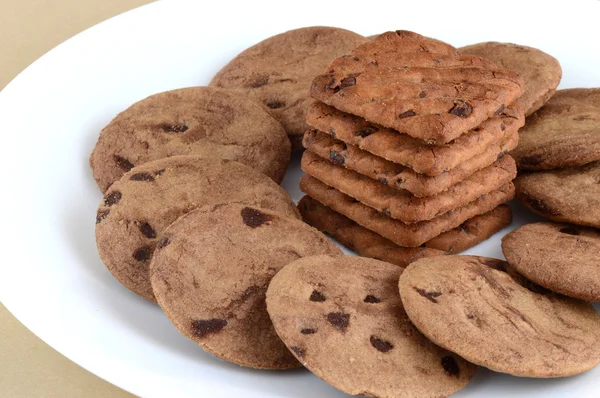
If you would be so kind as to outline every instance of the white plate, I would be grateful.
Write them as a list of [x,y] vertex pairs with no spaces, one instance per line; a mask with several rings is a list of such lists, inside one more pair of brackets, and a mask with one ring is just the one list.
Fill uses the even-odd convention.
[[[158,308],[121,287],[98,259],[94,237],[95,210],[102,197],[92,178],[87,159],[101,128],[120,110],[152,93],[185,86],[207,84],[214,73],[239,51],[264,38],[289,29],[312,25],[334,25],[369,34],[398,29],[412,30],[459,45],[488,40],[510,41],[538,47],[559,58],[564,71],[562,87],[600,86],[600,54],[598,50],[600,2],[541,3],[519,2],[445,2],[441,4],[394,2],[393,7],[372,1],[359,5],[319,1],[287,2],[227,1],[199,2],[167,1],[155,3],[111,19],[71,39],[38,60],[0,93],[1,165],[4,183],[0,200],[2,216],[0,299],[15,316],[47,343],[88,370],[129,391],[145,397],[203,396],[210,397],[342,397],[341,393],[304,370],[285,372],[248,370],[213,358],[177,332]],[[570,379],[548,380],[521,379],[480,370],[471,384],[456,397],[532,397],[599,396],[600,368]],[[296,200],[301,196],[297,188],[300,173],[297,158],[283,184]],[[501,258],[499,234],[470,252]],[[536,219],[516,205],[515,225]]]

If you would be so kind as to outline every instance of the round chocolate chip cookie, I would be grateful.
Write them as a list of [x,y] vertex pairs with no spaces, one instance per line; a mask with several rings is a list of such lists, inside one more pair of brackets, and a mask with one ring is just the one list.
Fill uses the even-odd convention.
[[516,271],[537,284],[556,292],[572,297],[590,301],[600,301],[600,232],[596,229],[587,228],[566,224],[544,222],[525,225],[513,231],[502,239],[502,250],[508,262]]
[[487,59],[504,68],[519,73],[524,81],[524,94],[515,101],[524,108],[527,116],[541,107],[554,94],[562,76],[562,69],[558,61],[550,55],[536,48],[509,43],[489,42],[484,42],[462,47],[457,50],[462,53],[475,55]]
[[206,87],[191,87],[156,94],[137,102],[114,118],[101,132],[90,159],[94,177],[103,193],[128,170],[147,162],[176,155],[198,155],[237,161],[256,169],[272,178],[277,183],[281,183],[290,159],[290,143],[281,125],[258,104],[246,97],[226,90]]
[[526,377],[539,377],[543,378],[571,376],[589,370],[600,363],[600,316],[591,304],[548,292],[519,275],[504,261],[477,256],[440,256],[421,259],[408,266],[400,277],[399,287],[402,302],[411,321],[421,332],[435,343],[461,356],[467,360],[495,371]]
[[519,132],[519,144],[511,153],[517,162],[518,168],[524,170],[545,170],[559,168],[579,166],[595,161],[600,160],[600,88],[580,88],[574,89],[558,90],[543,107],[528,118],[525,125]]
[[302,257],[320,254],[341,254],[340,250],[320,232],[298,220],[286,217],[279,213],[239,204],[221,204],[201,208],[187,214],[168,227],[158,245],[151,266],[151,277],[152,285],[159,304],[172,322],[184,335],[200,344],[205,350],[236,364],[255,368],[272,369],[294,368],[301,366],[276,334],[265,307],[265,293],[272,277],[285,265]]
[[572,168],[520,174],[515,181],[517,198],[533,211],[554,221],[600,228],[600,161],[583,166]]
[[277,333],[302,364],[318,376],[348,394],[375,397],[446,397],[464,387],[474,375],[476,367],[458,356],[431,343],[413,326],[404,311],[396,286],[403,268],[385,262],[361,257],[320,255],[297,260],[283,268],[272,280],[267,291],[267,309]]
[[264,104],[275,118],[281,122],[291,141],[293,150],[302,150],[302,136],[308,127],[305,121],[305,117],[308,106],[313,102],[310,98],[309,90],[313,77],[324,71],[332,60],[346,53],[360,44],[367,42],[367,38],[350,31],[337,28],[317,26],[292,30],[269,38],[243,51],[218,72],[211,81],[210,86],[221,87],[241,92]]
[[204,158],[197,156],[175,156],[146,163],[132,169],[108,189],[98,209],[96,223],[96,240],[101,259],[114,276],[130,290],[151,301],[156,300],[152,291],[149,278],[149,262],[165,228],[182,215],[198,207],[226,202],[237,202],[277,211],[288,217],[299,218],[297,210],[288,194],[268,177],[249,167],[236,162],[214,158]]

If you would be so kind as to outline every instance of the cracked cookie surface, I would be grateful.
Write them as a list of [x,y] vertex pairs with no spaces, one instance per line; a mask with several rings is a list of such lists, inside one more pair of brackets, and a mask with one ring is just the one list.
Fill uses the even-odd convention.
[[226,202],[237,202],[273,210],[293,218],[299,218],[297,210],[289,195],[278,185],[262,173],[239,163],[222,159],[193,156],[175,156],[146,163],[131,170],[109,188],[98,209],[96,223],[96,241],[101,259],[110,271],[124,286],[150,301],[155,301],[149,278],[149,266],[152,255],[166,227],[182,215],[198,207]]
[[280,184],[287,169],[290,158],[290,143],[281,125],[258,104],[244,96],[220,89],[207,87],[190,87],[156,94],[137,102],[116,116],[101,132],[90,159],[94,177],[103,193],[127,171],[146,162],[177,155],[197,155],[237,161],[260,171]]
[[317,74],[322,73],[333,59],[344,54],[360,44],[367,42],[367,38],[347,30],[329,27],[317,26],[292,30],[269,38],[248,48],[238,55],[214,76],[210,84],[211,86],[227,88],[244,94],[263,104],[269,111],[284,127],[292,143],[293,150],[300,150],[302,137],[307,127],[305,120],[306,109],[313,102],[309,94],[310,83]]
[[474,375],[476,367],[458,356],[432,344],[412,325],[403,309],[396,285],[403,268],[385,262],[354,256],[335,256],[319,255],[297,260],[283,268],[272,280],[267,291],[267,310],[279,335],[300,362],[318,376],[348,394],[386,398],[413,397],[436,397],[447,396],[464,387]]
[[219,204],[200,208],[181,217],[167,228],[155,252],[150,271],[152,285],[159,304],[169,318],[184,335],[201,345],[205,350],[226,360],[244,366],[265,369],[283,369],[301,367],[298,362],[281,341],[273,328],[265,307],[265,293],[271,279],[282,267],[299,258],[319,254],[341,254],[340,249],[323,234],[299,220],[290,218],[275,212],[241,204]]
[[554,294],[533,284],[518,274],[505,261],[475,256],[441,256],[418,260],[407,267],[400,278],[399,287],[402,302],[410,319],[421,332],[435,343],[462,356],[467,360],[495,371],[526,377],[561,377],[579,374],[596,366],[600,361],[600,316],[589,303]]

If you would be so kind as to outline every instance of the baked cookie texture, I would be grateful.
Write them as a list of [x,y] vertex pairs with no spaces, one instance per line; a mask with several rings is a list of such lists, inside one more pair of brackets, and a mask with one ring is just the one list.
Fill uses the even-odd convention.
[[515,273],[505,261],[475,256],[437,256],[418,260],[407,267],[400,277],[399,288],[403,305],[412,323],[427,337],[440,346],[454,352],[469,361],[496,371],[524,377],[559,377],[570,376],[587,371],[600,363],[600,316],[591,304],[547,292]]
[[358,224],[385,237],[400,246],[407,247],[417,247],[430,240],[442,233],[458,227],[468,219],[487,212],[514,197],[514,187],[512,183],[508,183],[499,189],[482,196],[475,201],[467,205],[430,220],[409,224],[404,223],[361,203],[354,199],[308,175],[303,175],[300,184],[301,191],[328,207],[354,221]]
[[562,77],[562,69],[557,59],[539,49],[511,43],[491,42],[484,42],[463,47],[458,49],[459,53],[475,55],[491,61],[501,67],[516,72],[524,79],[523,95],[516,100],[525,110],[527,116],[532,114],[549,100],[557,89]]
[[407,31],[398,31],[385,33],[351,51],[347,55],[335,59],[329,66],[327,72],[314,78],[311,88],[311,96],[344,112],[360,116],[369,121],[403,132],[415,138],[439,144],[448,143],[489,118],[502,112],[508,104],[512,103],[523,93],[523,81],[516,73],[498,67],[492,63],[475,56],[459,54],[453,46]]
[[501,143],[517,134],[518,129],[525,123],[524,113],[522,107],[510,105],[498,115],[492,117],[473,129],[466,131],[456,139],[444,145],[438,145],[421,140],[388,128],[370,123],[363,118],[342,112],[318,101],[308,109],[307,118],[307,123],[312,127],[350,145],[354,145],[360,149],[399,165],[405,166],[418,173],[430,176],[437,176],[462,165],[474,157],[492,149],[498,154],[506,149]]
[[166,229],[152,260],[150,275],[154,292],[161,307],[180,332],[200,345],[207,351],[225,360],[248,367],[264,369],[284,369],[301,367],[299,363],[277,336],[267,312],[265,304],[265,294],[271,278],[287,264],[302,257],[320,254],[341,254],[341,250],[321,233],[299,220],[275,212],[241,204],[232,203],[207,206],[184,215]]
[[292,143],[293,150],[301,149],[302,136],[307,127],[305,120],[306,109],[314,101],[310,98],[309,89],[313,77],[322,72],[332,60],[346,53],[358,45],[369,41],[365,37],[344,29],[321,26],[314,26],[293,30],[276,35],[260,42],[240,53],[216,74],[210,82],[210,86],[226,88],[243,94],[264,105],[269,111],[284,127]]
[[302,258],[284,267],[272,280],[267,291],[267,310],[277,333],[300,362],[315,374],[346,393],[376,397],[445,397],[463,388],[475,374],[476,367],[458,356],[431,343],[412,325],[405,313],[397,289],[397,283],[402,269],[389,263],[353,256],[334,256],[323,255]]
[[527,122],[520,132],[519,145],[511,152],[520,170],[545,170],[559,168],[579,166],[595,161],[600,160],[600,88],[578,88],[572,89],[558,90],[546,104],[527,119]]
[[520,174],[515,181],[517,198],[531,210],[553,221],[570,223],[580,225],[600,228],[600,160],[580,167],[544,171]]
[[501,205],[486,213],[469,219],[458,227],[443,233],[426,242],[421,247],[403,247],[364,227],[308,196],[304,196],[297,205],[304,221],[327,234],[350,250],[355,251],[358,255],[388,262],[399,266],[404,267],[420,258],[461,252],[485,240],[511,223],[512,215],[509,206]]
[[394,189],[407,191],[417,198],[432,196],[440,193],[469,177],[474,173],[493,164],[507,152],[516,147],[518,140],[518,132],[516,128],[511,134],[496,145],[491,145],[483,152],[460,164],[456,167],[436,176],[429,176],[425,174],[420,174],[409,168],[374,155],[355,146],[336,139],[329,135],[317,130],[310,130],[306,132],[303,141],[304,148],[324,159],[328,159],[333,163],[368,177]]
[[103,192],[132,168],[153,160],[179,155],[197,155],[237,161],[260,171],[280,184],[287,169],[290,158],[290,143],[282,127],[268,112],[249,98],[223,89],[204,87],[189,87],[155,94],[136,103],[116,116],[101,132],[90,159],[94,178]]
[[502,250],[508,262],[518,272],[533,282],[550,290],[567,296],[589,301],[600,302],[600,233],[597,229],[581,227],[569,224],[561,224],[545,222],[524,225],[502,238]]
[[299,218],[298,212],[287,192],[265,175],[249,167],[233,161],[195,156],[175,156],[142,164],[132,169],[109,188],[98,208],[96,222],[96,241],[100,257],[109,270],[124,286],[148,300],[156,301],[149,279],[149,266],[152,255],[166,228],[180,216],[198,207],[226,202],[236,202],[272,210],[292,218]]
[[440,193],[431,197],[418,198],[406,191],[400,191],[392,188],[380,182],[353,171],[337,165],[314,154],[307,150],[303,155],[301,165],[302,169],[309,175],[372,208],[402,222],[411,223],[429,220],[466,205],[512,181],[516,176],[516,168],[514,160],[508,155],[504,156],[491,165],[475,173]]

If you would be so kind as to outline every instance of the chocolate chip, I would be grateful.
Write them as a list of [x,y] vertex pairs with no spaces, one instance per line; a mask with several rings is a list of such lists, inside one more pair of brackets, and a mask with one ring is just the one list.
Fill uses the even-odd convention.
[[381,177],[379,179],[378,177],[378,182],[380,182],[382,184],[387,186],[388,185],[388,181],[387,178]]
[[161,170],[156,170],[154,173],[155,176],[159,176],[163,174],[166,170],[167,169],[159,169]]
[[360,130],[354,134],[357,136],[363,138],[364,138],[376,132],[378,129],[372,127],[368,127]]
[[110,206],[114,205],[118,203],[122,197],[122,195],[120,191],[116,191],[109,193],[104,199],[104,205],[109,206]]
[[97,224],[104,220],[109,214],[110,212],[109,208],[105,210],[100,210],[97,212],[96,223]]
[[286,106],[286,103],[281,101],[274,100],[266,102],[266,106],[269,107],[271,109],[278,109],[282,108]]
[[560,229],[559,232],[566,234],[573,235],[580,235],[580,231],[573,227],[564,227]]
[[455,100],[455,104],[453,107],[449,112],[449,113],[459,117],[465,118],[469,116],[472,112],[472,108],[470,104],[465,101],[461,100],[457,100],[456,102]]
[[427,292],[426,290],[415,287],[414,286],[414,290],[423,297],[424,297],[433,303],[438,303],[438,302],[435,297],[439,297],[443,294],[440,292]]
[[503,123],[501,123],[500,127],[501,131],[505,131],[506,127],[507,126]]
[[162,248],[170,244],[170,241],[168,237],[164,236],[158,241],[157,248]]
[[421,99],[426,97],[426,93],[423,91],[419,93],[419,98],[421,98]]
[[381,215],[382,214],[386,216],[391,216],[391,213],[389,209],[383,209],[385,210],[381,211]]
[[350,315],[342,312],[331,312],[326,315],[327,321],[339,330],[344,333],[347,328],[349,323]]
[[497,155],[497,160],[501,159],[502,158],[503,158],[506,153],[503,151],[501,152]]
[[143,235],[149,239],[153,239],[156,238],[156,233],[152,227],[146,222],[139,224],[139,228]]
[[521,166],[535,166],[540,164],[543,160],[541,156],[539,155],[532,155],[530,156],[526,156],[519,159],[518,160],[518,164]]
[[302,358],[303,358],[305,354],[305,350],[302,348],[297,346],[293,346],[289,348],[291,349],[290,350],[295,353],[297,357]]
[[371,345],[379,351],[384,353],[389,351],[394,348],[393,344],[387,341],[382,340],[374,336],[370,336],[370,341]]
[[130,161],[125,158],[118,155],[114,155],[113,158],[117,165],[122,169],[126,171],[127,171],[131,170],[134,166]]
[[330,151],[329,158],[331,162],[337,165],[344,165],[345,161],[345,158],[338,152],[334,151]]
[[455,359],[451,356],[442,357],[441,364],[444,370],[447,375],[452,376],[459,377],[460,371],[459,367]]
[[409,110],[402,113],[397,117],[401,119],[404,118],[411,117],[416,115],[416,114],[413,110]]
[[314,289],[309,299],[310,301],[317,302],[324,302],[326,299],[326,297],[321,293],[315,290]]
[[139,248],[134,251],[133,256],[137,261],[144,262],[150,260],[151,256],[152,256],[153,250],[151,246],[144,246]]
[[341,80],[340,85],[341,88],[345,88],[347,87],[354,86],[356,83],[356,77],[353,75],[351,75]]
[[130,180],[135,181],[143,181],[150,182],[154,181],[154,177],[152,174],[144,172],[140,172],[142,173],[136,173],[130,176]]
[[498,115],[502,113],[505,109],[505,105],[503,103],[494,113],[494,115]]
[[460,230],[464,232],[469,233],[469,229],[467,224],[466,222],[464,223],[459,226]]
[[317,331],[315,329],[309,328],[305,328],[300,331],[301,333],[306,335],[309,334],[315,334]]
[[380,303],[381,301],[380,299],[375,296],[371,295],[368,295],[364,298],[364,302],[369,303]]
[[183,124],[162,124],[159,126],[164,132],[169,133],[182,133],[188,130],[189,128],[187,125]]
[[545,215],[556,216],[561,214],[559,210],[553,208],[541,199],[537,199],[532,197],[527,194],[522,194],[522,199],[525,204],[529,206],[533,209]]
[[228,320],[223,319],[212,318],[214,319],[202,320],[196,320],[192,321],[191,325],[193,333],[196,337],[201,337],[221,331],[228,323]]
[[272,217],[257,210],[249,207],[242,208],[241,214],[244,224],[252,228],[256,228],[272,220]]

